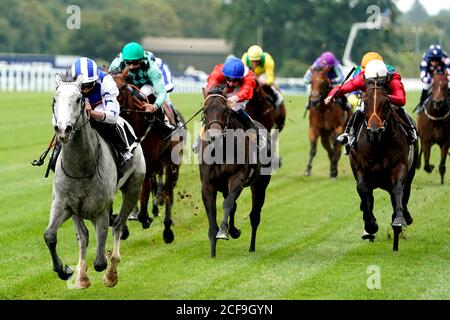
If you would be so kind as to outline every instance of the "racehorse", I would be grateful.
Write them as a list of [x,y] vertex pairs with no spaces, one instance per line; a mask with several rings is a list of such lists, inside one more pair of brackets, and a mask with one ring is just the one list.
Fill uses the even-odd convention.
[[321,70],[314,70],[312,73],[310,101],[309,128],[309,135],[310,145],[309,160],[304,175],[311,176],[312,162],[316,154],[318,137],[320,137],[323,146],[326,150],[331,163],[330,168],[330,177],[335,179],[338,175],[338,164],[341,154],[341,144],[335,142],[337,137],[344,132],[347,123],[351,115],[351,110],[344,111],[342,104],[345,103],[342,99],[337,99],[329,105],[325,105],[324,100],[332,88],[331,81],[327,76],[325,71]]
[[417,114],[418,132],[421,142],[421,149],[419,155],[418,169],[420,166],[420,159],[423,151],[424,157],[424,170],[429,173],[433,172],[434,166],[429,163],[430,157],[430,151],[433,144],[438,144],[441,150],[441,160],[439,166],[439,171],[441,178],[441,184],[444,184],[444,178],[446,170],[446,163],[447,155],[450,145],[450,101],[448,97],[448,81],[447,74],[439,73],[435,73],[433,76],[431,95],[424,103],[424,108]]
[[[178,142],[176,138],[171,136],[161,119],[154,114],[144,112],[143,101],[130,91],[134,91],[138,96],[141,91],[127,83],[126,79],[129,69],[127,68],[121,73],[113,74],[113,78],[118,86],[119,92],[118,100],[121,106],[121,116],[129,122],[140,140],[146,162],[146,173],[140,196],[140,206],[138,215],[138,219],[141,223],[144,229],[149,228],[153,220],[148,213],[148,206],[150,191],[154,195],[153,208],[153,213],[155,217],[159,214],[158,205],[165,204],[165,214],[163,236],[165,243],[172,243],[174,239],[174,232],[171,230],[172,222],[173,191],[178,180],[179,173],[180,161],[175,161],[171,158],[172,154],[181,157],[182,153],[182,144]],[[166,176],[163,184],[157,180],[162,180],[162,176]],[[180,113],[177,113],[179,118],[184,122]],[[141,98],[146,99],[145,95]],[[164,137],[160,136],[163,132]]]
[[[203,105],[203,114],[205,125],[205,134],[211,136],[209,140],[202,137],[199,159],[202,198],[209,222],[210,257],[216,257],[216,245],[217,239],[239,238],[241,231],[235,227],[235,215],[237,207],[236,201],[244,188],[250,186],[252,194],[252,208],[250,214],[252,230],[250,246],[250,252],[255,251],[256,234],[260,221],[261,210],[265,201],[266,189],[270,181],[271,176],[265,169],[272,164],[263,162],[254,158],[257,148],[254,143],[250,143],[250,138],[242,130],[243,126],[234,113],[227,106],[227,101],[222,88],[212,88],[205,98]],[[224,215],[219,229],[216,218],[217,213],[216,206],[216,199],[218,191],[222,193],[224,200],[223,204]],[[223,141],[230,141],[234,142],[231,146],[227,143],[223,145]],[[264,127],[256,122],[254,122],[262,131]],[[270,149],[270,139],[267,139],[268,147]],[[225,154],[227,161],[222,161]]]
[[407,206],[409,200],[412,182],[415,174],[418,157],[418,143],[408,146],[406,133],[401,126],[401,119],[391,105],[388,95],[389,84],[386,80],[374,79],[366,79],[365,84],[367,89],[363,96],[365,104],[365,121],[358,131],[356,147],[350,151],[349,157],[352,170],[357,183],[357,191],[361,199],[360,208],[363,212],[364,228],[363,239],[373,240],[378,229],[375,217],[373,213],[374,203],[373,189],[380,188],[389,193],[394,211],[392,215],[392,226],[394,233],[393,251],[398,251],[398,238],[403,226],[410,225],[413,220]]
[[254,90],[254,94],[247,104],[245,109],[252,118],[260,123],[269,131],[274,127],[281,132],[284,128],[286,116],[286,109],[283,101],[278,108],[275,105],[276,98],[273,95],[272,90],[270,86],[266,85],[260,86],[257,81],[257,86]]
[[76,81],[63,80],[59,73],[56,77],[57,86],[53,99],[53,124],[57,138],[62,144],[62,150],[56,164],[49,224],[44,233],[44,238],[50,252],[53,263],[53,269],[61,279],[66,280],[72,276],[73,271],[70,267],[63,265],[56,251],[57,237],[57,231],[64,222],[71,217],[75,224],[80,248],[76,286],[81,289],[91,286],[87,273],[86,253],[88,244],[88,231],[83,219],[90,219],[95,226],[97,237],[97,253],[94,263],[94,269],[99,272],[107,268],[107,259],[105,255],[105,246],[115,190],[119,188],[122,193],[122,206],[119,214],[113,223],[114,248],[110,260],[110,266],[104,276],[105,285],[112,288],[118,281],[117,266],[121,259],[119,251],[120,237],[128,216],[137,203],[140,190],[145,174],[145,162],[140,145],[135,149],[134,155],[121,171],[121,178],[118,172],[111,149],[102,137],[92,128],[87,114],[84,108],[84,99],[81,92],[81,75]]

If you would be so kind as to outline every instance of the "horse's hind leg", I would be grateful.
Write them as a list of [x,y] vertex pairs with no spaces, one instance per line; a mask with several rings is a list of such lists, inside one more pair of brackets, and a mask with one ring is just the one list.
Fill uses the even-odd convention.
[[80,250],[79,255],[79,261],[77,267],[77,272],[76,287],[80,289],[87,288],[91,285],[87,274],[87,270],[86,253],[89,240],[89,233],[83,220],[81,217],[75,215],[71,217],[76,227],[77,235],[79,243]]
[[441,184],[444,184],[444,180],[446,171],[446,162],[449,146],[450,145],[446,144],[441,146],[441,159],[439,167],[439,171],[441,178]]
[[256,235],[259,224],[260,223],[261,211],[264,204],[266,192],[267,187],[270,181],[271,175],[260,175],[252,185],[251,187],[252,195],[252,209],[250,213],[250,218],[252,229],[251,239],[249,251],[254,253],[256,242]]
[[[97,241],[96,257],[94,261],[94,268],[97,272],[101,272],[107,268],[107,260],[105,254],[105,249],[108,230],[110,217],[109,216],[99,215],[93,222],[95,226]],[[112,208],[112,203],[110,205]]]
[[[237,208],[237,203],[235,202],[230,212],[229,225],[228,231],[230,236],[234,239],[235,239],[239,238],[241,234],[241,230],[235,227],[235,215]],[[225,199],[228,195],[228,191],[224,191],[226,192],[223,192],[223,196]]]
[[50,214],[50,220],[48,225],[44,233],[44,239],[49,250],[52,258],[53,266],[53,270],[58,273],[59,278],[63,280],[67,280],[73,275],[73,270],[68,266],[63,264],[60,259],[58,255],[56,250],[57,240],[57,231],[62,224],[73,214],[67,209],[63,209],[58,205],[56,200],[53,200],[52,206]]
[[324,135],[321,137],[321,141],[323,146],[326,150],[330,161],[330,177],[332,178],[336,178],[338,174],[338,162],[340,154],[337,154],[336,146],[332,148],[330,137],[330,135]]
[[148,214],[148,205],[151,188],[151,177],[149,173],[147,173],[143,182],[142,187],[140,194],[140,209],[138,215],[138,220],[141,222],[143,229],[148,229],[150,226],[153,220]]

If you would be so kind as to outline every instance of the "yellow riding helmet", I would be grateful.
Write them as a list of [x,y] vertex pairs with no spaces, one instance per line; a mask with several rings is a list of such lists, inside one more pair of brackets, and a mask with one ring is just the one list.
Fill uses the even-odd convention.
[[367,52],[363,57],[361,61],[361,66],[362,70],[364,70],[366,66],[370,61],[374,60],[378,60],[383,61],[383,58],[379,53],[375,52]]
[[253,45],[248,49],[247,54],[249,58],[250,61],[260,61],[262,57],[263,53],[263,52],[262,48],[257,45]]

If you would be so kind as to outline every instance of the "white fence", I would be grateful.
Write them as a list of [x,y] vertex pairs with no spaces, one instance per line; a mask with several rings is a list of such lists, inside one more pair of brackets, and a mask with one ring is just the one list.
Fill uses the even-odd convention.
[[[55,73],[65,73],[65,69],[58,69],[54,68],[49,64],[44,63],[22,64],[12,64],[0,63],[0,91],[20,91],[43,92],[53,91],[55,88]],[[283,93],[288,94],[308,94],[308,89],[301,78],[277,78],[276,82],[280,87]],[[184,78],[174,78],[175,92],[182,93],[201,93],[204,86],[205,88],[205,82],[183,77]],[[402,79],[406,90],[421,90],[420,80],[416,79]]]

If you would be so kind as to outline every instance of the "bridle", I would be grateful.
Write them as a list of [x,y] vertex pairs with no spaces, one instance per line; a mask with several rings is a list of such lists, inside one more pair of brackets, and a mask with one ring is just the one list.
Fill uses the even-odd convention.
[[219,94],[210,94],[204,99],[203,106],[203,121],[205,124],[205,130],[207,130],[214,124],[219,124],[223,130],[223,132],[227,129],[231,112],[226,105],[225,108],[225,121],[224,123],[216,119],[213,120],[207,123],[206,124],[205,113],[208,107],[206,104],[209,98],[214,97],[219,97],[224,100],[225,104],[226,104],[227,100],[223,95]]
[[[435,110],[436,108],[437,110],[437,105],[442,102],[444,102],[446,108],[448,109],[445,115],[438,117],[429,114],[428,110],[428,104],[425,106],[424,111],[425,115],[431,120],[435,121],[444,120],[450,115],[450,109],[447,97],[447,91],[448,83],[444,84],[444,88],[443,97],[442,99],[438,99],[432,98],[431,101],[431,105],[433,105]],[[440,91],[442,86],[438,86],[438,94]]]
[[376,120],[383,125],[379,128],[383,131],[385,130],[387,122],[391,114],[392,108],[389,108],[388,113],[385,120],[381,119],[377,112],[377,90],[379,89],[388,93],[388,89],[383,86],[377,86],[377,83],[375,82],[374,86],[367,87],[366,91],[373,90],[374,90],[373,97],[373,112],[370,116],[368,120],[365,120],[365,124],[368,130],[369,128],[370,130],[369,123],[374,119]]

